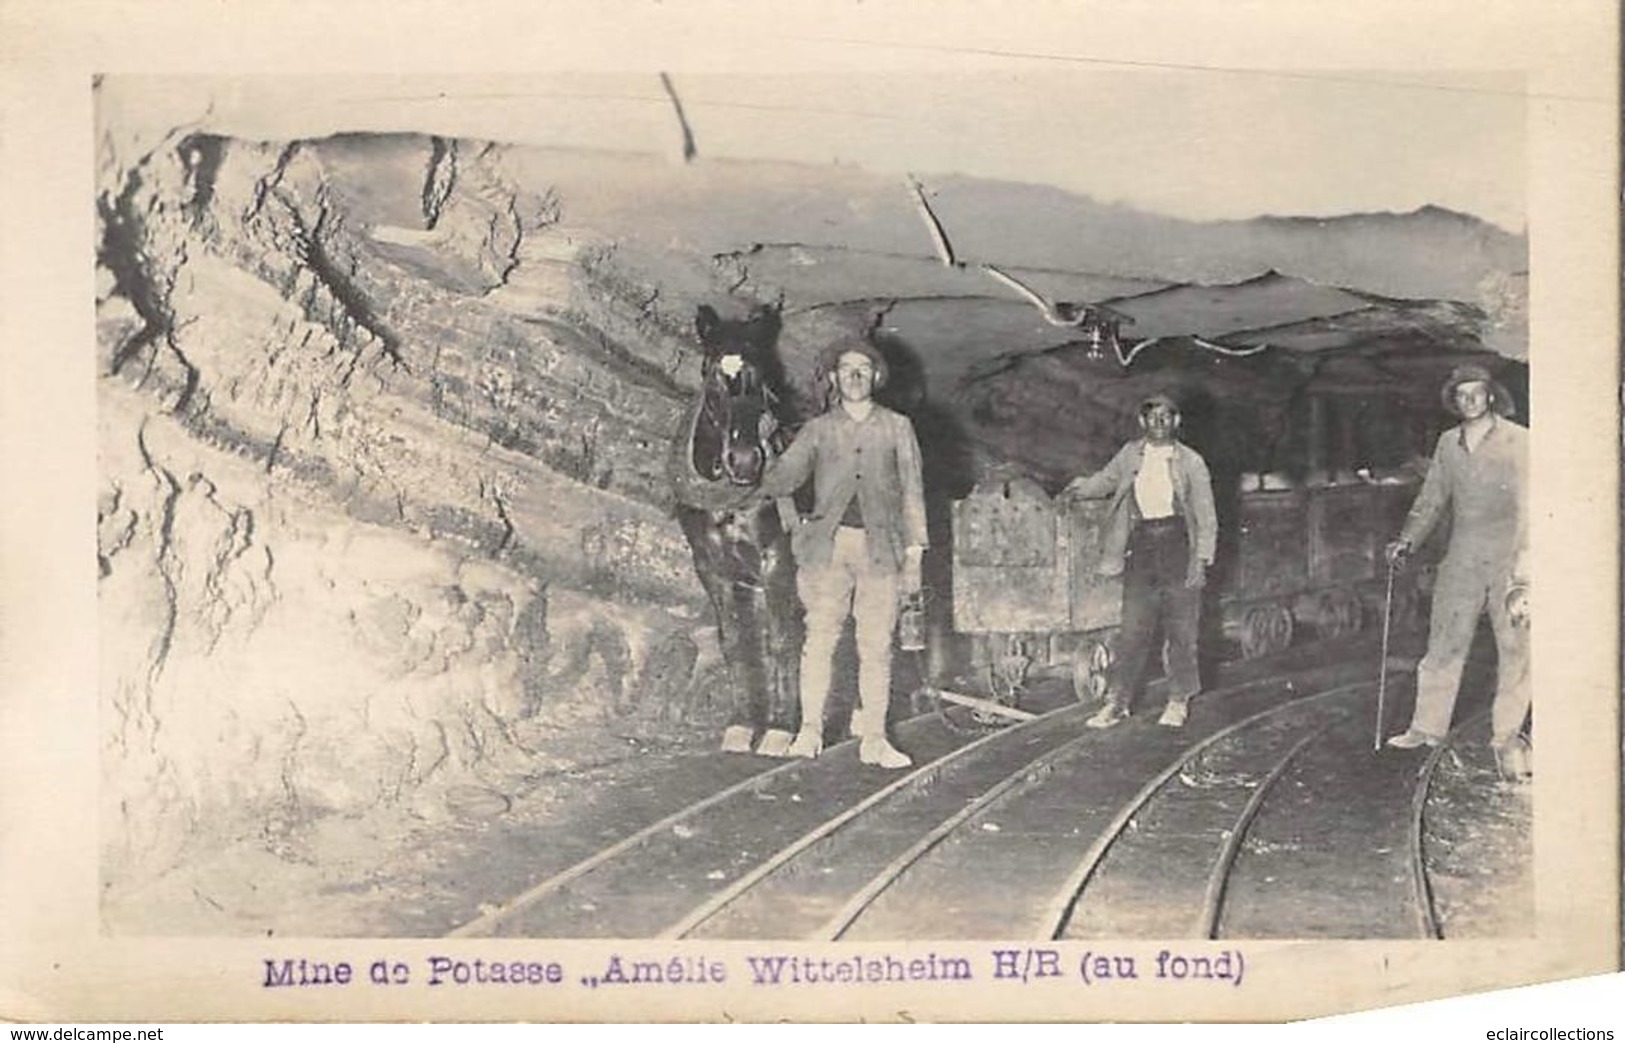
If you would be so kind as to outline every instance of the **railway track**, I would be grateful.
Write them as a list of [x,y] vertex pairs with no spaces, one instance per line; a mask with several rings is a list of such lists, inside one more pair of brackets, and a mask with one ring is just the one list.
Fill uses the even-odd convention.
[[749,774],[563,868],[453,931],[454,936],[808,938],[1439,936],[1432,914],[1420,851],[1421,804],[1436,756],[1370,751],[1369,683],[1334,684],[1349,668],[1324,668],[1217,688],[1198,701],[1185,730],[1158,729],[1147,712],[1107,733],[1083,728],[1087,707],[1072,702],[1001,730],[967,737],[929,714],[901,723],[897,735],[918,766],[901,775],[859,765],[853,742],[834,746],[819,760],[776,763]]
[[[977,865],[985,853],[974,849],[1007,846],[1013,836],[1023,847],[1023,884],[1001,903],[1006,923],[1020,925],[1016,936],[1057,937],[1061,931],[1043,925],[1068,919],[1074,901],[1052,902],[1040,910],[1045,880],[1075,861],[1076,867],[1061,886],[1061,893],[1078,893],[1112,839],[1124,833],[1149,793],[1162,786],[1177,769],[1228,734],[1260,718],[1284,712],[1276,706],[1201,738],[1136,794],[1115,807],[1115,813],[1099,832],[1093,832],[1095,816],[1077,796],[1079,776],[1093,771],[1089,756],[1099,738],[1085,733],[1046,755],[1041,769],[1012,775],[920,840],[855,895],[821,933],[823,938],[874,937],[885,922],[919,899],[909,895],[909,876],[939,845],[943,848],[942,866],[919,868],[931,892],[948,886],[958,892],[960,870]],[[1224,693],[1239,702],[1257,702],[1267,689]],[[886,892],[894,892],[890,911],[880,904]],[[1160,733],[1151,749],[1164,746]],[[1317,702],[1324,696],[1311,696],[1304,702]],[[1042,829],[1046,821],[1062,827]],[[1285,707],[1297,709],[1297,700]]]
[[[721,758],[721,762],[745,766],[746,776],[677,810],[558,871],[451,932],[451,936],[599,937],[618,938],[649,936],[749,872],[763,859],[895,781],[896,774],[858,763],[855,740],[830,746],[819,759],[772,762],[742,758]],[[936,762],[966,744],[965,737],[943,728],[930,713],[900,723],[896,735],[919,765],[902,779],[930,779],[939,768]],[[1076,715],[1076,705],[1061,707],[1058,713]],[[1046,714],[1029,724],[1049,720]]]
[[[1532,937],[1535,933],[1533,830],[1533,786],[1505,781],[1488,743],[1489,723],[1480,715],[1477,727],[1465,727],[1431,765],[1425,795],[1413,809],[1420,820],[1421,853],[1438,933],[1450,939]],[[1476,815],[1462,815],[1462,808],[1482,808]]]
[[[1185,730],[1161,729],[1150,718],[1138,718],[1105,734],[1106,748],[1099,733],[1084,735],[1054,760],[1042,778],[1030,777],[979,805],[965,822],[907,865],[893,867],[894,879],[869,889],[878,892],[837,936],[844,938],[944,937],[951,938],[1019,937],[1049,939],[1065,937],[1108,854],[1123,851],[1125,837],[1140,843],[1147,806],[1178,784],[1183,772],[1227,741],[1282,716],[1315,720],[1331,705],[1351,702],[1373,687],[1366,683],[1332,687],[1285,700],[1266,686],[1225,693],[1221,705],[1195,705]],[[1137,876],[1150,904],[1177,910],[1178,900],[1161,891],[1162,871]],[[937,928],[929,934],[920,929],[928,922]]]
[[[1365,685],[1326,695],[1334,703],[1309,714],[1309,702],[1267,714],[1180,763],[1176,778],[1159,779],[1133,811],[1140,830],[1104,837],[1101,845],[1109,854],[1080,868],[1074,907],[1057,917],[1057,937],[1160,936],[1210,938],[1275,937],[1442,937],[1424,858],[1424,809],[1435,770],[1451,746],[1409,753],[1371,749]],[[1453,739],[1482,723],[1476,717],[1453,732]]]

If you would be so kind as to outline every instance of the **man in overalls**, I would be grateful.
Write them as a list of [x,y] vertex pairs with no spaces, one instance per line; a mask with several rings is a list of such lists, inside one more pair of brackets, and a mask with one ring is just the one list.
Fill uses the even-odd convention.
[[1432,601],[1428,647],[1417,671],[1417,698],[1410,726],[1386,744],[1401,749],[1440,745],[1449,729],[1468,652],[1481,615],[1488,610],[1497,648],[1497,682],[1491,713],[1492,743],[1503,772],[1514,778],[1526,775],[1527,747],[1521,733],[1530,708],[1528,632],[1519,617],[1525,580],[1517,566],[1525,539],[1524,482],[1527,430],[1509,420],[1513,407],[1509,393],[1480,365],[1462,365],[1453,370],[1441,393],[1445,406],[1463,420],[1439,437],[1421,490],[1397,538],[1386,547],[1389,561],[1396,564],[1424,540],[1448,509],[1451,524],[1448,547],[1439,568]]

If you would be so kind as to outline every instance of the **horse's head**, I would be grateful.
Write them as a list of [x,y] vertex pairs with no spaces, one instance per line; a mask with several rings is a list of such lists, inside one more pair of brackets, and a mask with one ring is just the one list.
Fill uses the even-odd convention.
[[760,480],[768,459],[778,451],[780,436],[773,407],[776,377],[774,349],[781,325],[778,309],[759,307],[743,320],[724,320],[708,305],[698,307],[695,328],[704,350],[702,367],[703,399],[690,450],[695,470],[707,480],[724,480],[736,485],[756,485]]

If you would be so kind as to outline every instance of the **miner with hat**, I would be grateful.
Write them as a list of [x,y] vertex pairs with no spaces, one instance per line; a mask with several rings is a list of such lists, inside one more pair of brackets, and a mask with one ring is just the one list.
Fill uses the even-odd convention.
[[1171,689],[1158,724],[1178,728],[1186,722],[1189,701],[1200,689],[1197,656],[1198,628],[1203,587],[1215,554],[1217,525],[1210,473],[1201,455],[1177,439],[1181,421],[1180,405],[1167,393],[1157,393],[1142,399],[1136,413],[1141,436],[1126,443],[1102,470],[1070,481],[1063,496],[1111,500],[1102,536],[1097,571],[1108,576],[1122,575],[1123,593],[1117,653],[1109,672],[1106,702],[1086,723],[1093,728],[1108,728],[1127,718],[1145,679],[1147,661],[1160,628],[1166,640]]
[[1396,565],[1448,515],[1450,539],[1434,585],[1427,651],[1417,670],[1417,696],[1410,727],[1389,739],[1387,746],[1402,749],[1440,745],[1449,729],[1468,651],[1481,615],[1488,611],[1497,647],[1497,681],[1491,713],[1491,739],[1503,774],[1517,779],[1527,775],[1528,745],[1522,734],[1530,706],[1528,632],[1521,619],[1526,581],[1520,566],[1525,538],[1525,481],[1527,429],[1510,420],[1514,408],[1508,392],[1483,365],[1456,366],[1441,390],[1443,404],[1462,421],[1439,437],[1422,488],[1397,538],[1387,546],[1387,560]]
[[848,615],[854,619],[859,668],[858,699],[849,730],[860,739],[859,761],[889,769],[908,767],[912,759],[889,742],[886,733],[891,677],[891,644],[901,598],[920,590],[922,557],[928,543],[921,457],[911,420],[874,402],[873,393],[885,385],[888,369],[880,350],[864,339],[835,344],[822,354],[815,379],[829,388],[827,410],[804,425],[788,450],[767,469],[757,495],[787,498],[810,479],[813,486],[813,508],[792,531],[792,549],[797,565],[797,588],[805,613],[805,635],[801,661],[801,724],[786,750],[758,749],[763,753],[815,758],[822,752],[825,704],[830,691],[835,646]]

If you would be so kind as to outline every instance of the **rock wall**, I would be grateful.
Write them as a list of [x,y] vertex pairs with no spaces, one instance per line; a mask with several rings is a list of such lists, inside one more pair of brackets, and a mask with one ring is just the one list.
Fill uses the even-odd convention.
[[540,774],[568,767],[625,727],[704,723],[720,688],[714,637],[686,546],[666,509],[665,448],[696,377],[685,317],[664,314],[616,265],[614,250],[580,231],[561,233],[557,198],[504,180],[500,150],[415,136],[266,145],[181,133],[136,152],[109,127],[100,152],[98,283],[100,490],[98,509],[105,879],[113,889],[135,887],[185,858],[246,837],[277,847],[314,819],[392,805],[428,819],[502,803]]

